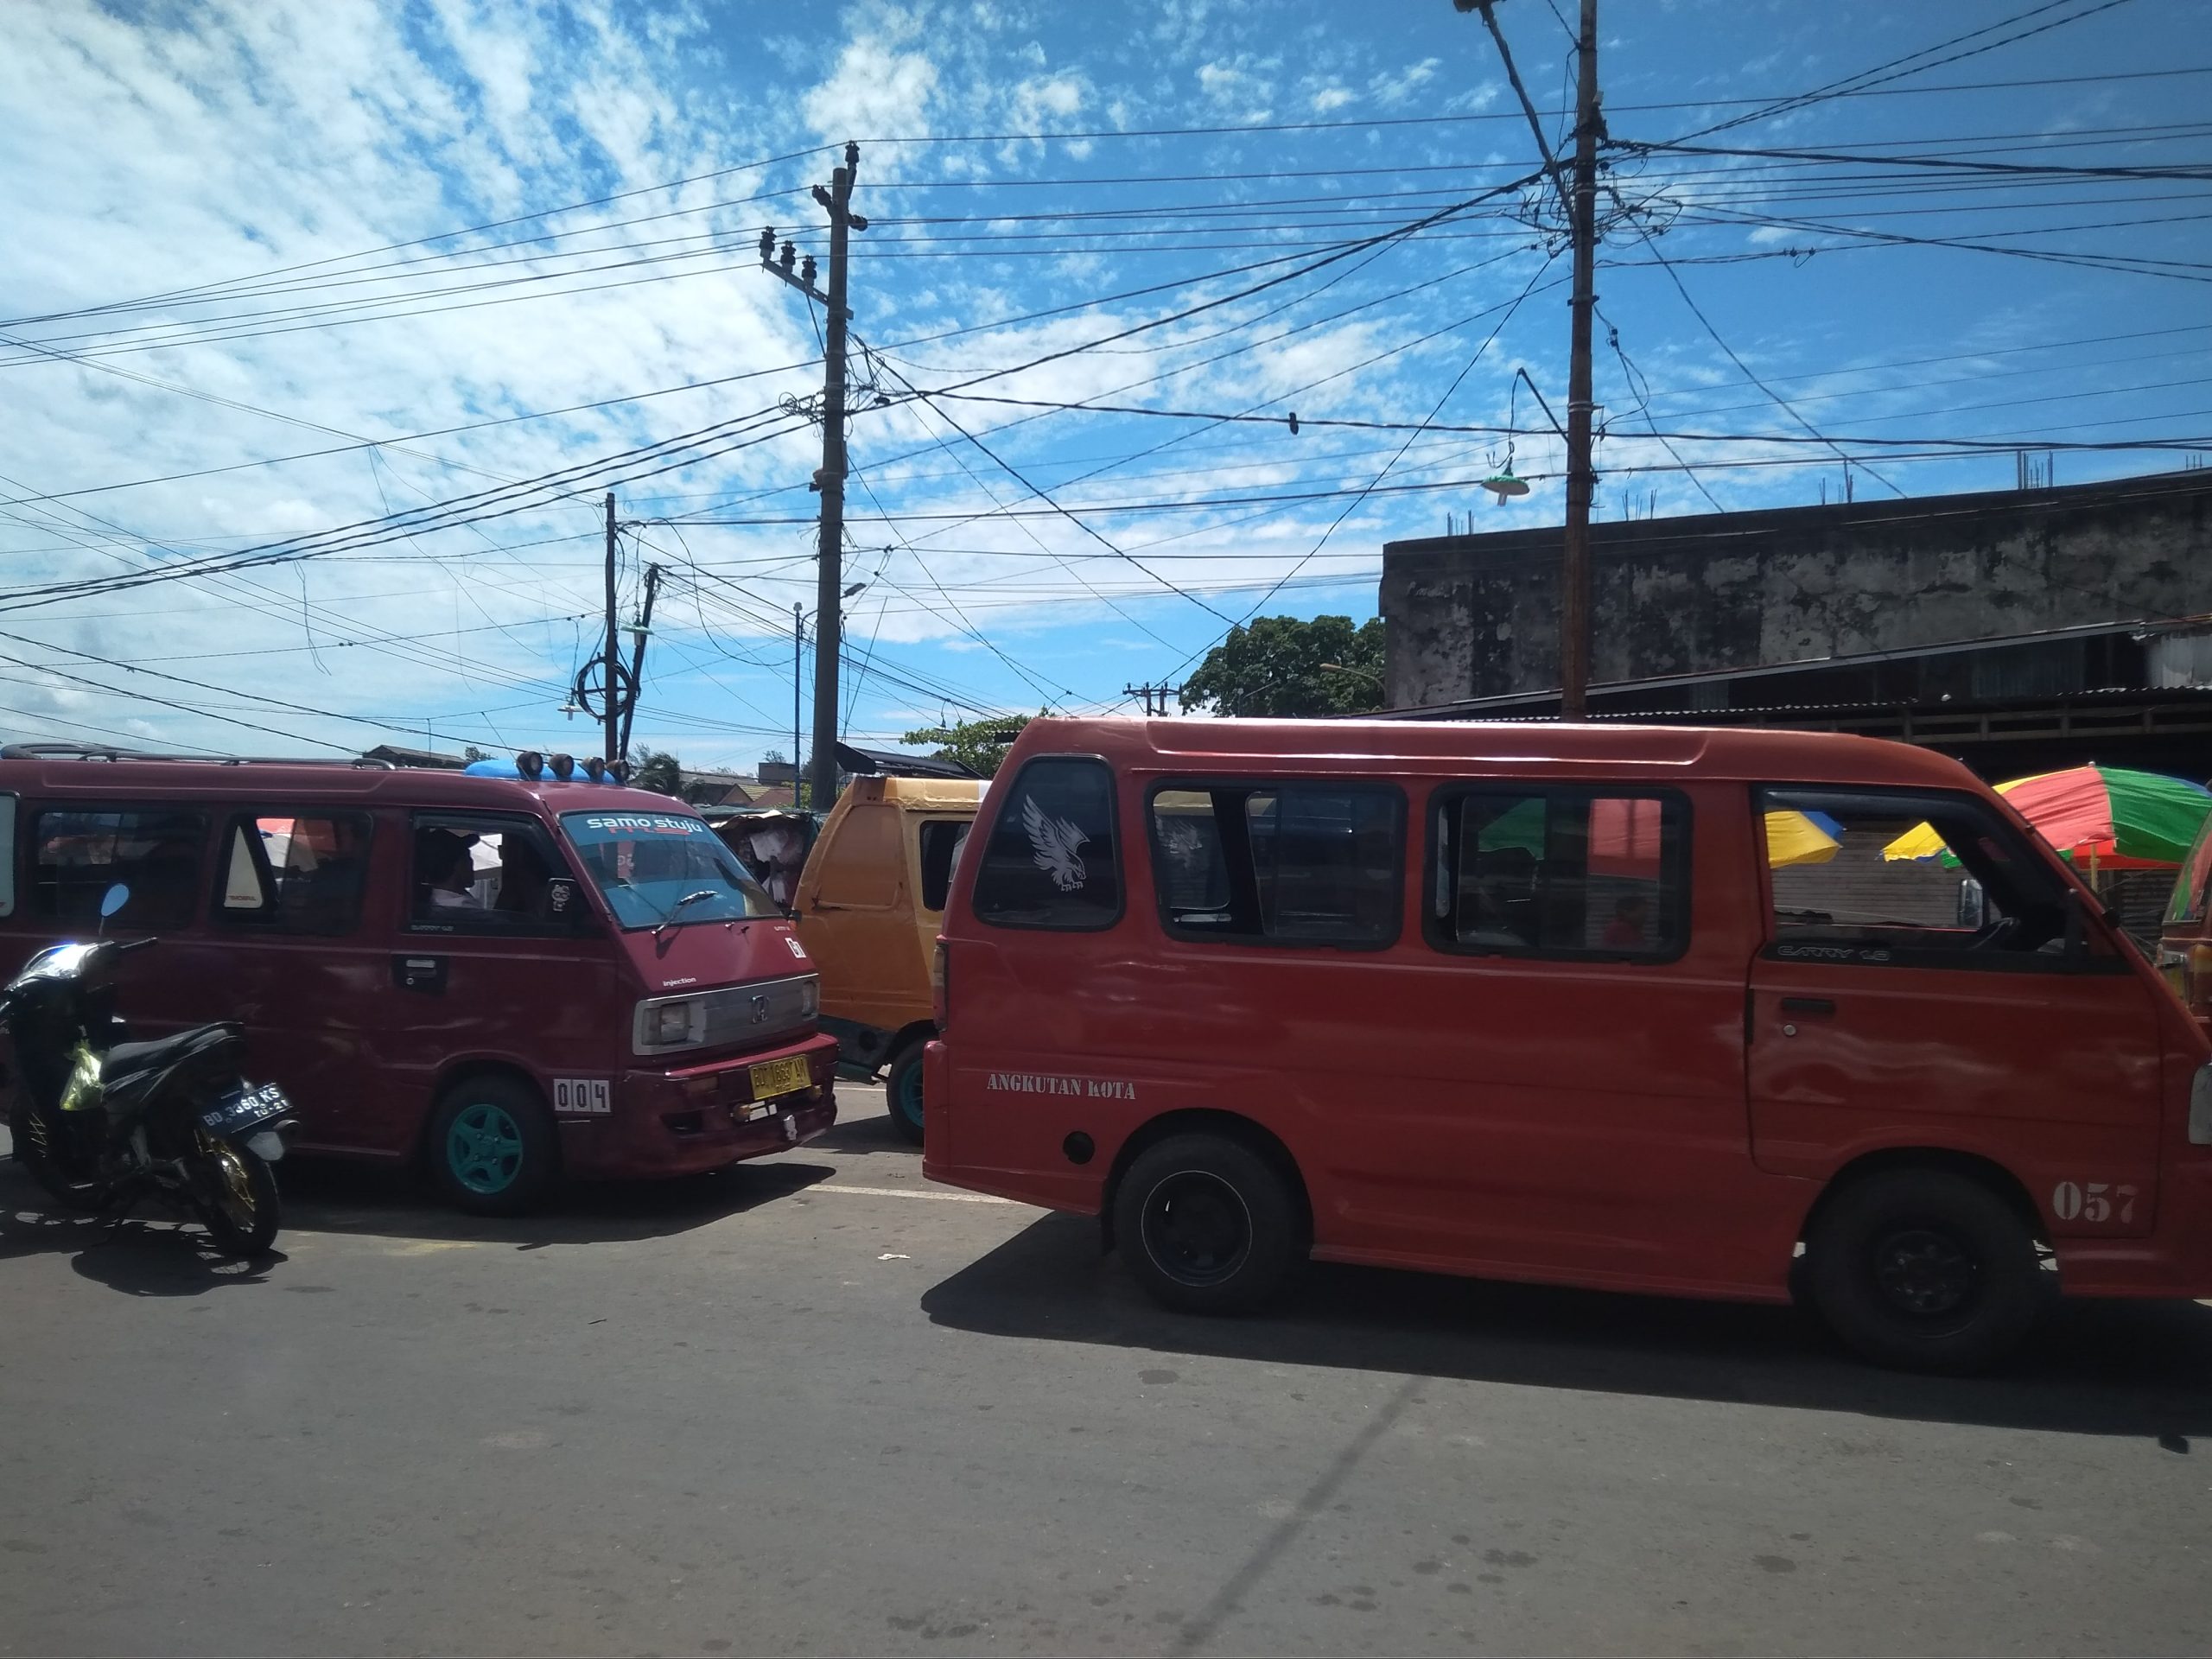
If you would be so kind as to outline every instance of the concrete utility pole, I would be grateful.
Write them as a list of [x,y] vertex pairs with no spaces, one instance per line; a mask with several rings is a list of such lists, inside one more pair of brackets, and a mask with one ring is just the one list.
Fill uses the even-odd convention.
[[836,801],[842,582],[843,492],[847,468],[844,441],[848,308],[848,232],[867,225],[849,212],[858,163],[858,145],[848,143],[843,167],[834,170],[830,188],[815,187],[812,194],[830,217],[830,242],[824,365],[823,467],[817,476],[821,492],[811,799],[824,810]]
[[618,692],[620,669],[617,607],[617,564],[618,545],[615,495],[611,490],[605,494],[605,588],[606,636],[604,645],[603,760],[610,765],[620,758],[619,741],[620,710]]
[[793,745],[791,757],[792,803],[794,810],[801,805],[799,768],[801,761],[801,701],[804,645],[803,613],[801,605],[795,601],[792,607],[794,635],[793,703]]
[[1573,201],[1573,265],[1567,491],[1560,613],[1561,718],[1578,721],[1586,715],[1591,641],[1590,522],[1597,480],[1592,457],[1593,403],[1592,339],[1594,306],[1595,214],[1598,144],[1603,132],[1597,68],[1597,0],[1581,0]]
[[635,712],[641,694],[643,663],[658,588],[664,573],[661,567],[657,563],[647,566],[645,576],[645,594],[640,614],[632,631],[633,637],[629,672],[630,693],[623,702],[619,758],[626,759],[629,753]]
[[814,805],[824,810],[836,799],[840,659],[843,486],[847,471],[844,440],[847,336],[851,314],[848,302],[848,233],[868,229],[868,219],[849,210],[860,156],[856,143],[847,143],[842,168],[835,168],[830,187],[814,186],[812,196],[829,215],[830,235],[829,286],[826,295],[815,289],[816,261],[809,255],[795,271],[796,249],[785,241],[778,261],[774,229],[763,229],[759,243],[761,267],[825,307],[823,464],[813,480],[821,495],[817,623],[816,694],[812,775]]

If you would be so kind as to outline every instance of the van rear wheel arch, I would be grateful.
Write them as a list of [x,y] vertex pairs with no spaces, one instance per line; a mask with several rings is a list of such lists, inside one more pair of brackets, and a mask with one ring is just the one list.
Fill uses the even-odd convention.
[[1300,1212],[1303,1248],[1310,1249],[1313,1235],[1311,1198],[1296,1160],[1279,1138],[1253,1120],[1224,1110],[1194,1109],[1165,1114],[1148,1121],[1127,1137],[1115,1156],[1102,1192],[1100,1215],[1103,1248],[1116,1248],[1114,1216],[1122,1180],[1131,1166],[1150,1147],[1179,1134],[1212,1134],[1244,1144],[1274,1166],[1296,1198]]
[[1829,1176],[1801,1221],[1796,1243],[1808,1246],[1824,1214],[1840,1195],[1857,1183],[1897,1170],[1929,1169],[1961,1176],[1985,1187],[2014,1211],[2039,1246],[2048,1250],[2054,1243],[2041,1213],[2024,1185],[2012,1171],[1990,1158],[1951,1148],[1928,1147],[1897,1147],[1861,1154]]

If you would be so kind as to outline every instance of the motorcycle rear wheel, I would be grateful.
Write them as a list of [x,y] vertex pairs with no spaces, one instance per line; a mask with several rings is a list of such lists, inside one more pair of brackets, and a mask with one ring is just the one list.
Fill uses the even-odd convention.
[[200,1205],[202,1221],[219,1250],[227,1257],[245,1258],[260,1255],[270,1250],[279,1228],[281,1205],[274,1174],[269,1165],[251,1149],[219,1141],[211,1147],[203,1143],[200,1156],[213,1198]]

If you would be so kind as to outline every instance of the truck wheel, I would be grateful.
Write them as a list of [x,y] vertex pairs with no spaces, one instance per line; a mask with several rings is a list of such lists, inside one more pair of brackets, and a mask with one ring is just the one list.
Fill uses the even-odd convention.
[[1897,1369],[1965,1375],[1987,1369],[2016,1350],[2041,1314],[2048,1299],[2031,1230],[2003,1198],[1971,1179],[1938,1169],[1909,1169],[1869,1177],[1834,1195],[1808,1240],[1807,1275],[1814,1302],[1842,1341],[1865,1358]]
[[887,1078],[886,1093],[891,1121],[903,1139],[918,1147],[924,1142],[924,1045],[916,1042],[905,1048],[893,1062]]
[[469,1213],[488,1217],[522,1214],[544,1195],[557,1173],[557,1137],[545,1109],[532,1090],[513,1078],[488,1074],[456,1084],[442,1097],[429,1128],[428,1162],[433,1180],[454,1205]]
[[1281,1290],[1306,1255],[1302,1214],[1291,1185],[1269,1160],[1241,1141],[1214,1134],[1174,1135],[1139,1155],[1121,1180],[1115,1204],[1115,1236],[1128,1270],[1156,1300],[1179,1312],[1241,1314],[1262,1307]]

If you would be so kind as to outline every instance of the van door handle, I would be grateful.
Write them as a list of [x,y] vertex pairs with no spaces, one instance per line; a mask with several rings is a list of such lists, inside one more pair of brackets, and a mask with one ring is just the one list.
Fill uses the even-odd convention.
[[439,955],[394,955],[391,960],[394,984],[401,989],[431,995],[443,994],[447,985],[448,958]]
[[1831,1017],[1836,1013],[1836,1005],[1832,999],[1808,997],[1783,997],[1781,1001],[1781,1009],[1783,1014],[1820,1017]]

